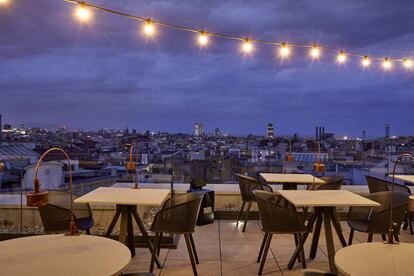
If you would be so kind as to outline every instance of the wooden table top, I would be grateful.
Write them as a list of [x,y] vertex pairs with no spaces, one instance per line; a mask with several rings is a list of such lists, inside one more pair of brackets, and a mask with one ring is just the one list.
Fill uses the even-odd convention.
[[67,236],[61,235],[39,235],[28,237],[12,239],[0,242],[0,275],[5,276],[27,275],[36,276],[42,276],[47,275],[62,276],[85,275],[83,276],[108,275],[119,275],[128,267],[131,260],[131,254],[128,248],[121,243],[107,238],[89,235],[71,236]]
[[260,175],[266,182],[271,183],[296,183],[300,184],[301,183],[311,184],[313,183],[318,184],[322,184],[326,183],[322,180],[310,174],[294,174],[272,173],[260,173]]
[[[414,183],[414,175],[395,175],[395,179],[396,179],[412,183]],[[392,180],[392,175],[390,175],[390,176]]]
[[138,189],[128,188],[100,187],[93,191],[78,198],[73,202],[78,203],[106,204],[132,205],[147,206],[162,206],[162,205],[168,197],[170,190],[168,189],[154,189],[142,188]]
[[304,207],[308,206],[321,207],[349,206],[379,206],[380,204],[376,202],[351,192],[346,190],[319,190],[315,191],[303,190],[281,190],[277,192],[286,199],[296,207]]
[[375,242],[371,243],[364,243],[356,244],[340,249],[335,256],[335,264],[339,272],[340,272],[344,275],[361,276],[402,275],[414,275],[414,270],[411,262],[414,255],[414,244],[405,243],[395,244],[385,244],[381,242]]

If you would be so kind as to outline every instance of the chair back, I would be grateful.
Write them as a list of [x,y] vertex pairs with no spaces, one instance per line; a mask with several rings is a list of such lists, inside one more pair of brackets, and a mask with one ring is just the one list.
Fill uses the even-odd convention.
[[293,206],[286,201],[279,195],[265,191],[255,190],[253,192],[256,197],[257,205],[258,203],[259,214],[262,226],[262,230],[265,232],[274,233],[302,233],[306,231],[304,220],[299,214]]
[[[38,208],[44,229],[45,233],[55,233],[64,232],[68,230],[69,225],[71,216],[70,205],[70,193],[64,191],[56,190],[48,190],[48,203],[44,206]],[[85,204],[73,203],[73,211],[75,219],[79,219],[92,217],[92,213],[89,204]],[[79,196],[72,195],[73,200]]]
[[343,181],[343,177],[342,176],[338,176],[334,175],[333,176],[329,176],[321,177],[321,179],[325,181],[325,184],[323,184],[319,186],[317,186],[317,190],[340,190],[342,186]]
[[[388,233],[390,215],[391,205],[392,192],[388,191],[386,192],[379,192],[368,195],[367,198],[372,200],[381,204],[380,206],[373,207],[368,215],[368,219],[370,223],[368,230],[368,232],[373,233]],[[402,223],[404,219],[405,213],[408,207],[409,196],[405,192],[395,191],[393,199],[393,216],[394,230],[398,235]]]
[[[365,177],[369,188],[370,193],[373,193],[387,191],[392,191],[392,182],[385,180],[366,175]],[[411,190],[407,186],[395,183],[394,184],[394,191],[397,191],[409,194],[410,195],[411,194]]]
[[189,193],[168,199],[164,204],[162,208],[156,215],[150,231],[156,232],[171,233],[178,233],[182,234],[194,232],[195,227],[204,194],[200,192],[193,192]]
[[236,174],[237,178],[238,176],[240,192],[242,197],[242,200],[245,202],[255,201],[255,197],[253,193],[254,190],[262,190],[270,192],[273,192],[272,188],[269,185],[261,183],[256,179],[251,177],[240,174]]

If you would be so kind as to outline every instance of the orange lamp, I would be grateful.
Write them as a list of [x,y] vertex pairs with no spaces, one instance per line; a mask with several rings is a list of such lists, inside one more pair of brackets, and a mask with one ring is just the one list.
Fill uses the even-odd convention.
[[[129,161],[126,162],[126,169],[128,173],[129,174],[134,175],[134,187],[135,189],[139,188],[139,185],[137,179],[136,170],[137,166],[137,162],[133,161],[133,143],[131,143],[131,145],[129,155]],[[136,156],[138,161],[138,149]]]
[[323,172],[325,170],[325,166],[322,162],[321,164],[320,157],[320,144],[319,142],[315,142],[317,143],[318,150],[317,155],[317,159],[313,166],[314,167],[314,171],[317,172]]

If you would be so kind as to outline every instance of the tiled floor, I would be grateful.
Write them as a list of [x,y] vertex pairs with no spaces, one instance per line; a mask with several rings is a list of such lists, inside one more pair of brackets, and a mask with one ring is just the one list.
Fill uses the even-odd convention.
[[[257,275],[259,265],[256,260],[263,236],[258,221],[249,221],[246,233],[241,232],[242,222],[237,226],[234,220],[217,220],[214,224],[197,227],[194,236],[196,247],[200,262],[197,268],[199,275],[224,276],[232,276]],[[292,270],[287,270],[287,264],[295,247],[293,235],[274,235],[265,266],[263,275],[301,275],[301,264],[296,264]],[[177,249],[162,249],[160,257],[164,267],[155,270],[156,275],[174,275],[180,276],[193,275],[184,238],[181,238]],[[307,259],[308,268],[329,270],[327,252],[323,229],[322,230],[317,255],[314,260]],[[150,256],[148,249],[137,249],[137,254],[133,259],[127,272],[143,272],[149,270]],[[400,238],[402,242],[414,242],[414,235],[410,235],[408,231],[402,231]],[[365,242],[368,234],[354,233],[354,243]],[[344,221],[342,223],[345,239],[348,240],[349,230]],[[305,245],[305,254],[308,256],[311,239],[310,235]],[[341,249],[339,241],[334,233],[335,250]],[[374,236],[374,240],[380,240],[380,236]]]

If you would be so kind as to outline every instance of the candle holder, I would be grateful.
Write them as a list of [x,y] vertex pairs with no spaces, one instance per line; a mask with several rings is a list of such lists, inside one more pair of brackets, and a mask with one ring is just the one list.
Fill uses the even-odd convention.
[[58,151],[63,153],[68,162],[69,178],[70,202],[70,211],[71,213],[69,227],[69,232],[64,235],[73,236],[81,234],[76,230],[76,227],[73,210],[72,182],[72,171],[71,166],[70,159],[67,153],[63,150],[59,148],[52,148],[43,153],[43,154],[38,161],[36,165],[35,171],[34,182],[34,191],[26,194],[27,206],[32,207],[40,207],[45,206],[48,202],[48,191],[41,191],[40,188],[41,185],[38,176],[38,171],[43,160],[50,152],[54,151]]
[[414,160],[414,156],[412,154],[408,153],[404,153],[400,155],[399,155],[394,165],[392,173],[392,186],[391,191],[390,210],[389,226],[388,235],[388,240],[383,243],[392,244],[398,244],[398,242],[394,241],[393,212],[394,189],[395,183],[395,178],[396,168],[397,166],[401,161],[403,157],[407,157],[411,159],[412,160]]
[[[134,189],[138,189],[139,187],[137,176],[136,167],[137,169],[137,162],[133,161],[133,149],[134,145],[135,144],[131,143],[129,155],[129,161],[126,162],[126,168],[127,172],[129,175],[133,175],[134,183]],[[138,151],[137,149],[136,158],[138,161]]]

